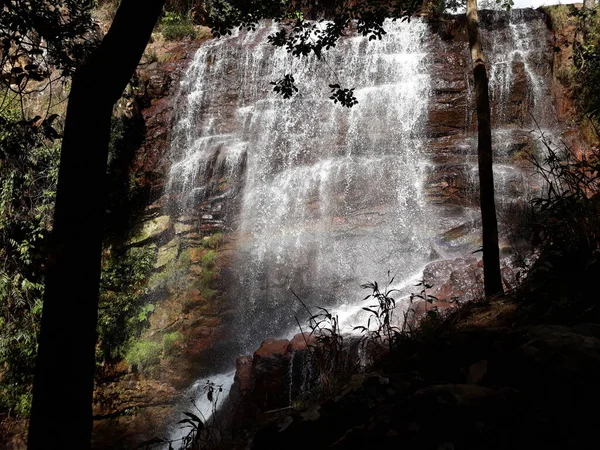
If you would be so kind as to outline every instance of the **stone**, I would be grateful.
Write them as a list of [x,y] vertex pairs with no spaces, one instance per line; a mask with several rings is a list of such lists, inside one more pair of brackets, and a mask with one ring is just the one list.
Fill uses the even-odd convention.
[[252,394],[252,401],[256,406],[258,410],[265,411],[289,406],[289,378],[290,355],[288,351],[289,340],[285,339],[280,340],[274,339],[268,339],[263,342],[258,350],[254,354],[252,363],[252,367],[254,382],[254,388]]
[[158,248],[157,257],[156,262],[154,267],[157,269],[165,266],[170,263],[176,259],[179,253],[179,243],[177,239],[173,239],[168,243],[164,246]]
[[236,358],[236,372],[234,380],[238,389],[242,392],[250,390],[253,386],[252,363],[254,359],[250,356],[244,356]]
[[254,353],[254,357],[255,361],[262,359],[269,359],[286,356],[288,352],[288,346],[290,345],[290,341],[286,339],[276,340],[278,339],[265,339],[262,343],[258,350]]
[[173,227],[176,235],[182,234],[186,234],[198,228],[193,224],[175,222]]
[[140,231],[138,235],[133,238],[130,242],[133,244],[138,244],[153,240],[157,238],[171,228],[170,216],[164,215],[144,222]]
[[305,331],[304,333],[299,333],[294,336],[289,342],[287,350],[289,352],[293,352],[307,350],[309,346],[314,346],[316,343],[316,339],[314,335]]

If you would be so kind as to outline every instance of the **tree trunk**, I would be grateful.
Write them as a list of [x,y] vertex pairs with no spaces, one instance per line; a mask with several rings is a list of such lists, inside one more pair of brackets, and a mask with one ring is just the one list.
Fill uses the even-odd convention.
[[105,206],[106,172],[112,110],[134,72],[160,14],[164,0],[122,0],[112,25],[98,49],[78,67],[73,77],[62,146],[50,255],[47,266],[46,285],[33,391],[33,402],[29,430],[28,449],[73,449],[82,450],[90,447],[92,427],[92,402],[95,366],[95,353],[99,282]]
[[480,188],[480,205],[482,217],[482,230],[485,296],[489,296],[503,293],[499,259],[498,232],[494,193],[491,135],[489,94],[488,80],[483,51],[480,43],[478,17],[476,0],[467,0],[467,25],[471,55],[473,65],[474,85],[478,125],[478,161]]

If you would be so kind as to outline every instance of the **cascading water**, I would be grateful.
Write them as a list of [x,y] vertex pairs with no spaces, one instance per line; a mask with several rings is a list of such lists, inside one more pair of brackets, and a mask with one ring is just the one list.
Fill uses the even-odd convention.
[[[552,105],[551,87],[547,81],[551,70],[551,59],[548,53],[539,49],[547,49],[548,30],[543,16],[529,9],[522,9],[509,12],[488,12],[487,26],[492,29],[483,32],[484,47],[488,54],[490,95],[492,105],[493,147],[497,163],[494,168],[497,203],[512,202],[516,199],[531,198],[532,194],[528,192],[528,183],[523,182],[522,168],[517,168],[504,162],[510,161],[516,151],[530,142],[532,136],[538,137],[541,132],[548,137],[552,137],[557,128],[556,114]],[[541,143],[534,140],[533,144],[539,151],[543,151]],[[521,86],[526,86],[525,90],[514,88],[519,81]],[[515,195],[514,189],[520,190],[519,195]]]
[[[434,38],[425,23],[416,19],[408,23],[386,22],[387,35],[379,42],[360,37],[345,38],[320,61],[315,58],[296,59],[266,43],[266,37],[278,28],[265,23],[252,33],[238,33],[228,38],[208,42],[199,49],[182,82],[179,115],[173,132],[172,163],[168,188],[173,215],[195,218],[208,227],[222,227],[231,246],[224,296],[236,304],[229,325],[232,337],[226,349],[205,363],[218,371],[229,372],[236,356],[252,352],[264,338],[288,336],[296,330],[295,315],[306,318],[290,289],[311,306],[322,306],[338,311],[347,325],[355,325],[363,296],[359,284],[373,280],[386,281],[388,269],[402,287],[419,277],[425,264],[437,258],[452,258],[477,248],[442,244],[436,236],[458,224],[472,222],[478,212],[465,204],[449,215],[427,203],[424,190],[428,170],[439,170],[441,162],[433,162],[428,148],[438,137],[428,129],[433,91],[432,57]],[[500,200],[523,195],[521,173],[509,160],[524,141],[530,142],[531,116],[523,113],[530,110],[545,129],[553,126],[544,82],[549,65],[540,60],[536,48],[547,48],[537,29],[541,22],[515,10],[509,14],[492,11],[490,21],[505,20],[508,33],[484,28],[485,49],[490,61],[490,86],[495,118],[496,185]],[[473,105],[469,103],[456,116],[465,122],[464,129],[449,133],[444,151],[455,148],[467,159],[476,154],[473,130],[468,128]],[[359,105],[347,110],[329,100],[328,82],[356,88]],[[282,99],[272,92],[270,82],[292,72],[301,91],[291,100]],[[526,76],[526,92],[515,92],[515,76],[520,73]],[[467,161],[467,178],[477,179],[473,161]],[[223,381],[231,383],[232,372]]]
[[[325,62],[312,58],[298,60],[266,43],[265,36],[278,30],[267,24],[255,33],[247,33],[207,44],[198,51],[183,83],[188,92],[186,110],[176,128],[178,161],[171,166],[171,189],[180,196],[183,215],[212,189],[207,183],[217,170],[227,183],[236,184],[243,177],[238,211],[232,211],[229,221],[237,239],[234,274],[229,294],[241,299],[236,327],[241,350],[250,351],[264,338],[278,336],[292,330],[295,312],[301,308],[289,292],[289,287],[310,304],[329,307],[357,301],[359,283],[385,277],[389,268],[402,280],[429,261],[431,232],[425,219],[422,189],[421,153],[430,86],[427,62],[426,24],[415,20],[410,24],[387,22],[388,35],[381,41],[369,41],[361,37],[343,39],[337,49],[327,53]],[[359,105],[348,111],[328,99],[327,83],[333,80],[344,86],[355,86]],[[270,81],[290,72],[295,74],[300,92],[293,100],[283,100],[271,91]],[[227,115],[213,108],[224,103],[232,104]]]
[[[198,216],[197,208],[205,208],[202,219],[211,220],[215,208],[225,213],[226,229],[234,248],[226,297],[239,299],[231,328],[235,333],[226,359],[232,364],[236,356],[252,352],[264,338],[283,336],[297,331],[294,316],[307,317],[289,290],[293,289],[308,305],[345,309],[347,316],[360,307],[360,283],[385,279],[389,268],[399,281],[413,277],[431,259],[433,230],[426,219],[422,185],[422,151],[430,85],[427,60],[427,27],[423,22],[397,23],[386,22],[387,35],[383,41],[369,41],[363,37],[346,38],[321,61],[314,58],[299,60],[268,44],[265,37],[278,29],[266,24],[253,33],[244,33],[206,44],[197,53],[182,83],[182,110],[174,131],[169,193],[176,200],[180,216]],[[329,100],[328,82],[356,88],[359,105],[349,111]],[[269,82],[291,72],[295,76],[300,92],[293,100],[283,100],[273,93]],[[203,409],[209,409],[197,388],[204,384],[201,380],[191,391]],[[174,431],[173,438],[181,437],[181,432]]]

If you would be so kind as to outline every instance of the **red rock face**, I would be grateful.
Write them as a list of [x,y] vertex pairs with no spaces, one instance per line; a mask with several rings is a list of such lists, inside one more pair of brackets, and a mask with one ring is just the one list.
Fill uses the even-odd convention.
[[287,352],[290,342],[287,340],[266,339],[254,354],[252,366],[252,372],[253,384],[252,397],[253,401],[261,411],[265,411],[289,406],[289,374],[291,353]]
[[317,343],[314,334],[309,333],[305,332],[303,333],[299,333],[294,336],[290,341],[288,348],[288,352],[292,352],[304,350],[308,350],[308,346],[313,346]]
[[280,340],[272,339],[268,339],[263,342],[258,350],[254,354],[254,358],[255,366],[261,364],[261,360],[268,360],[279,357],[285,357],[288,353],[288,348],[290,341],[286,339]]
[[237,420],[250,420],[258,414],[277,409],[289,407],[291,402],[301,394],[305,383],[309,382],[306,378],[306,370],[310,365],[309,347],[316,344],[315,336],[308,333],[298,333],[290,340],[266,339],[252,357],[248,356],[241,357],[236,360],[236,373],[231,393],[234,411]]

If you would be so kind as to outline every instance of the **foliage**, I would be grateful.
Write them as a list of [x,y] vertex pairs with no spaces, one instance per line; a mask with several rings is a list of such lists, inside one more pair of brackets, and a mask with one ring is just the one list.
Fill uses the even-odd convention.
[[600,17],[599,13],[600,7],[593,9],[583,8],[577,12],[578,24],[578,32],[581,36],[581,39],[576,39],[574,44],[573,53],[573,63],[575,71],[575,85],[574,92],[576,100],[580,109],[583,114],[595,120],[596,124],[600,116]]
[[[90,31],[94,29],[91,13],[95,4],[95,0],[50,0],[30,1],[8,0],[2,2],[0,13],[0,41],[2,48],[0,55],[0,80],[7,88],[16,93],[24,94],[47,89],[51,83],[52,67],[60,70],[61,74],[58,78],[72,75],[75,68],[90,51],[98,45],[98,37]],[[43,80],[48,80],[46,84],[39,85]]]
[[284,77],[276,81],[270,82],[270,84],[274,86],[273,91],[280,95],[285,99],[291,98],[299,90],[295,84],[295,78],[290,74],[286,74]]
[[166,0],[165,5],[165,10],[170,12],[174,12],[182,14],[186,13],[196,8],[204,6],[202,4],[208,2],[201,0]]
[[558,149],[543,136],[541,141],[546,145],[547,155],[543,160],[533,160],[538,172],[546,183],[542,195],[534,200],[534,238],[541,248],[540,256],[529,273],[527,286],[530,292],[526,296],[526,302],[539,311],[532,313],[545,316],[547,320],[555,320],[565,323],[571,319],[581,321],[600,320],[600,313],[595,300],[597,296],[595,284],[588,282],[600,276],[600,154],[597,149],[585,157],[579,158],[567,148]]
[[207,269],[211,269],[215,264],[217,256],[217,252],[214,250],[207,250],[203,255],[201,259],[201,266]]
[[30,405],[29,389],[32,378],[39,320],[41,315],[45,247],[50,230],[58,171],[59,149],[57,142],[47,136],[58,135],[52,124],[56,121],[56,117],[50,117],[45,120],[27,121],[23,119],[18,95],[11,93],[5,93],[0,111],[0,219],[0,368],[0,411],[26,416]]
[[138,337],[148,324],[148,318],[154,310],[154,305],[147,302],[147,278],[154,265],[156,257],[154,249],[148,248],[138,248],[134,247],[121,254],[116,252],[108,254],[103,260],[100,285],[101,289],[99,306],[98,331],[100,339],[97,356],[100,361],[118,359],[124,356],[130,339]]
[[145,123],[137,114],[129,114],[127,105],[135,100],[127,97],[122,100],[125,105],[119,116],[112,118],[111,134],[109,143],[108,166],[108,184],[105,232],[105,245],[112,245],[118,248],[122,247],[130,237],[131,230],[135,230],[134,223],[148,203],[147,199],[148,193],[138,186],[132,176],[130,171],[136,150],[143,141]]
[[[340,329],[338,316],[331,313],[325,308],[317,307],[318,313],[313,313],[309,308],[292,290],[291,292],[309,314],[308,324],[311,331],[310,335],[315,337],[315,345],[307,345],[310,352],[311,363],[318,373],[318,388],[321,394],[326,397],[335,391],[339,385],[355,372],[359,362],[349,350]],[[297,318],[296,320],[302,333],[302,328]]]
[[30,405],[30,393],[42,301],[45,251],[51,226],[59,159],[61,120],[57,115],[50,113],[51,101],[46,111],[33,111],[42,115],[27,115],[29,95],[43,92],[51,99],[54,82],[63,84],[82,60],[98,43],[91,16],[94,0],[53,0],[31,1],[5,0],[0,9],[0,271],[0,412],[27,416]]
[[[331,21],[322,20],[315,22],[306,20],[298,10],[298,5],[294,2],[279,0],[239,2],[227,2],[220,0],[210,2],[209,15],[214,37],[230,35],[233,28],[253,30],[261,19],[273,19],[280,24],[279,30],[268,37],[268,41],[274,46],[285,48],[287,52],[296,57],[307,57],[314,54],[318,59],[324,58],[324,52],[336,46],[338,41],[350,29],[371,40],[381,39],[386,33],[383,27],[383,23],[387,17],[400,18],[407,21],[420,6],[420,2],[413,0],[399,0],[392,2],[364,2],[351,6],[342,3],[336,10]],[[286,74],[279,80],[271,82],[275,92],[289,99],[298,91],[292,74]],[[336,84],[330,86],[332,90],[330,99],[350,108],[359,102],[353,95],[353,89],[343,88]],[[303,7],[317,6],[318,2],[302,2]]]
[[[396,336],[402,331],[393,324],[393,312],[396,306],[396,300],[391,295],[400,291],[389,288],[394,281],[394,277],[390,278],[388,273],[388,282],[383,291],[381,291],[376,281],[363,284],[362,288],[372,290],[372,293],[366,296],[364,300],[373,299],[376,304],[361,308],[370,314],[366,326],[357,326],[354,329],[362,332],[365,338],[370,340],[379,345],[387,345],[390,350],[394,347]],[[376,325],[373,330],[372,324]]]
[[141,339],[133,343],[125,355],[125,359],[127,363],[135,367],[142,372],[148,372],[159,363],[162,356],[163,346],[159,343],[154,341]]
[[542,7],[542,8],[548,17],[549,17],[551,26],[554,31],[564,30],[566,26],[573,22],[574,22],[574,7],[571,5],[552,5],[554,6]]
[[218,420],[218,409],[219,399],[224,387],[208,380],[201,388],[203,394],[204,394],[211,405],[211,411],[210,418],[206,417],[198,407],[194,399],[190,399],[194,408],[194,412],[183,412],[184,418],[177,423],[185,433],[183,437],[179,439],[174,439],[154,438],[139,445],[138,448],[150,449],[163,448],[167,445],[169,450],[191,450],[210,449],[217,448],[221,441],[222,437]]
[[171,12],[167,12],[159,24],[159,28],[164,38],[168,41],[175,41],[189,38],[193,39],[197,37],[196,29],[191,19],[188,15]]
[[133,336],[128,342],[128,348],[124,355],[125,361],[139,371],[145,373],[151,373],[162,360],[171,357],[179,345],[180,345],[184,338],[182,333],[178,331],[174,331],[163,335],[160,341],[145,336],[137,338]]
[[167,356],[173,353],[178,346],[180,346],[184,339],[183,334],[179,331],[175,331],[173,332],[164,334],[162,339],[162,343],[164,352]]
[[223,244],[224,237],[222,233],[219,232],[203,238],[202,243],[205,247],[216,250],[217,249]]
[[[61,118],[53,114],[43,118],[38,116],[31,120],[24,119],[22,104],[27,97],[6,91],[0,101],[0,235],[0,414],[27,416],[30,405],[30,389],[32,380],[44,289],[44,266],[49,235],[51,229],[60,153],[60,135],[62,124]],[[142,249],[133,249],[125,252],[106,253],[103,264],[100,318],[99,327],[100,338],[98,361],[110,359],[123,355],[128,338],[139,334],[146,324],[153,307],[144,303],[145,278],[154,265],[154,252]],[[123,121],[116,121],[111,138],[111,168],[120,160],[123,150],[122,141],[127,128]]]
[[198,414],[194,414],[189,412],[184,413],[187,417],[178,422],[184,429],[188,429],[187,433],[183,438],[180,445],[180,450],[195,450],[211,448],[216,448],[221,440],[221,434],[219,428],[217,409],[219,398],[223,390],[222,385],[218,385],[208,379],[202,389],[211,405],[211,415],[210,419],[204,416],[193,399],[191,402]]
[[546,183],[544,194],[534,200],[538,236],[541,236],[543,245],[565,249],[586,248],[595,258],[600,256],[600,155],[597,150],[583,159],[577,158],[569,148],[557,149],[543,136],[541,136],[548,152],[543,160],[533,159],[534,164]]
[[358,103],[358,101],[354,95],[354,89],[343,88],[338,84],[331,84],[329,86],[331,90],[331,94],[329,98],[335,102],[333,103],[339,103],[343,106],[350,108]]

